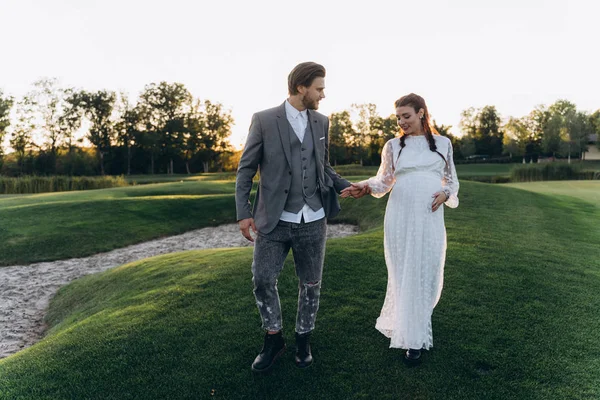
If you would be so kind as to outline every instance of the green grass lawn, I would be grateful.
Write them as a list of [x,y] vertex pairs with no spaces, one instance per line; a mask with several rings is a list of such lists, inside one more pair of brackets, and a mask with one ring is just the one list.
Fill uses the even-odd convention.
[[[313,340],[314,366],[300,371],[293,364],[293,330],[297,298],[297,284],[290,257],[279,280],[284,320],[284,332],[290,348],[270,375],[253,375],[249,366],[261,346],[262,334],[251,286],[251,249],[193,251],[154,257],[83,278],[61,289],[51,305],[47,320],[50,327],[47,337],[36,345],[0,361],[0,399],[400,399],[595,399],[600,397],[600,320],[596,317],[600,306],[599,208],[587,198],[535,193],[500,185],[463,182],[460,208],[446,211],[448,246],[444,292],[433,316],[434,348],[424,354],[421,366],[405,366],[400,349],[388,349],[389,341],[373,328],[384,298],[387,276],[382,252],[382,227],[385,199],[345,199],[339,220],[359,223],[364,231],[358,236],[328,241],[321,306]],[[232,201],[212,204],[211,214],[231,213]],[[172,207],[188,207],[186,202]]]
[[15,195],[0,196],[0,266],[79,257],[113,249],[163,236],[181,233],[192,229],[235,221],[233,192],[235,183],[231,181],[197,181],[137,186],[97,190],[13,196]]
[[[207,181],[216,179],[221,180],[235,180],[235,172],[226,172],[228,173],[210,174],[195,174],[189,175],[185,174],[163,175],[165,174],[147,175],[133,175],[124,177],[128,182],[137,184],[158,183],[186,181]],[[473,177],[502,176],[509,176],[509,172],[512,167],[519,164],[457,164],[456,167],[458,175]],[[340,165],[333,168],[343,176],[374,176],[377,172],[378,166],[368,166],[362,167],[359,165]]]
[[558,197],[566,196],[572,198],[576,198],[583,199],[599,207],[600,207],[600,181],[594,180],[596,181],[549,181],[541,182],[519,183],[514,183],[505,185],[512,187],[539,193],[548,194]]
[[[480,180],[489,181],[489,178],[496,177],[509,178],[511,169],[522,166],[520,163],[512,163],[510,164],[457,164],[456,168],[459,179],[470,180]],[[594,161],[586,161],[582,163],[578,161],[573,161],[572,164],[580,166],[582,170],[600,171],[600,162]]]
[[[235,181],[235,172],[224,172],[222,173],[204,173],[188,175],[186,174],[180,174],[168,175],[164,174],[146,175],[135,175],[125,176],[125,179],[132,184],[146,184],[151,183],[213,181],[211,180],[231,181]],[[456,164],[457,173],[459,177],[468,180],[480,180],[493,177],[509,177],[511,168],[523,165],[519,163],[497,164],[499,163],[483,164]],[[365,176],[369,177],[377,174],[378,166],[367,166],[363,167],[356,164],[349,165],[338,165],[333,168],[344,177],[353,176]],[[581,164],[583,169],[588,170],[600,170],[600,161],[586,161]],[[580,165],[579,161],[573,161],[573,164]]]
[[[218,174],[130,176],[128,180],[147,183],[128,187],[96,190],[25,195],[0,195],[0,253],[0,266],[11,265],[85,256],[168,235],[178,234],[195,228],[235,221],[234,202],[232,196],[235,186],[235,173],[219,173]],[[340,173],[352,181],[362,180],[376,174],[378,167],[362,167],[355,165],[337,167]],[[207,210],[222,210],[226,211],[214,213]],[[163,183],[153,185],[154,181]]]
[[129,184],[142,184],[157,183],[176,182],[203,181],[226,180],[235,180],[235,172],[225,172],[221,173],[203,173],[187,175],[189,174],[155,174],[133,175],[123,176]]

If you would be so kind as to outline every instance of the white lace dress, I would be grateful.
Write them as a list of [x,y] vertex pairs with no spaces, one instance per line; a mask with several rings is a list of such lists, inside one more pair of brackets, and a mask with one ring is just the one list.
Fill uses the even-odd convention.
[[452,146],[448,138],[434,134],[437,150],[445,157],[447,164],[438,153],[430,151],[426,136],[408,136],[399,158],[400,141],[397,137],[387,142],[383,148],[381,165],[376,176],[364,181],[370,185],[374,197],[382,197],[391,190],[386,209],[384,227],[384,248],[388,274],[387,292],[381,313],[376,323],[376,329],[391,339],[390,347],[408,349],[430,349],[433,344],[431,320],[432,312],[441,295],[446,248],[446,235],[444,221],[444,206],[432,213],[433,193],[446,189],[451,193],[445,205],[452,208],[457,207],[459,202],[457,195],[459,186],[453,161]]

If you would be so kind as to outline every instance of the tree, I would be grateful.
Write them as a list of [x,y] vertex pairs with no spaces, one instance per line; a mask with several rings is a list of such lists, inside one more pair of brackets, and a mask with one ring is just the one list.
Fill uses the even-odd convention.
[[374,120],[378,116],[375,104],[369,103],[367,104],[352,104],[352,109],[358,114],[358,118],[355,124],[354,135],[353,137],[349,138],[349,143],[352,149],[354,157],[359,160],[361,166],[362,164],[363,166],[364,158],[376,152],[377,143],[373,143],[373,141],[377,142],[379,138],[379,132],[372,127]]
[[384,143],[398,136],[399,134],[399,129],[396,116],[395,114],[390,114],[389,118],[381,118],[375,126],[382,131],[382,135],[384,140]]
[[456,159],[463,158],[460,147],[461,147],[460,138],[452,134],[450,130],[453,126],[445,125],[438,125],[434,119],[433,121],[433,128],[441,135],[449,138],[451,142],[453,149],[453,158]]
[[471,136],[465,135],[459,139],[459,144],[458,148],[460,149],[460,153],[463,158],[465,158],[476,154],[476,146],[475,141]]
[[553,157],[556,157],[556,155],[561,149],[561,142],[563,138],[561,136],[565,133],[563,129],[564,123],[561,115],[554,113],[549,116],[547,123],[544,128],[544,133],[542,137],[541,144],[543,152],[547,154],[552,154]]
[[209,172],[210,164],[217,161],[219,155],[226,151],[231,151],[230,145],[227,139],[231,134],[231,128],[234,122],[231,112],[224,110],[222,104],[218,103],[213,103],[208,100],[203,103],[202,122],[202,131],[199,137],[199,148],[198,155],[203,164],[203,172]]
[[503,132],[501,130],[501,119],[494,106],[484,106],[479,115],[479,126],[475,137],[476,141],[476,147],[479,154],[488,154],[491,156],[500,156],[502,153]]
[[2,165],[3,149],[1,145],[3,143],[7,128],[10,126],[10,120],[9,116],[13,105],[13,98],[9,96],[5,96],[2,90],[0,90],[0,166]]
[[190,162],[198,153],[202,146],[201,136],[205,129],[205,122],[202,110],[202,104],[200,100],[196,100],[193,105],[190,111],[186,117],[184,138],[183,145],[183,156],[185,163],[187,173],[191,175]]
[[584,113],[577,111],[575,104],[566,100],[558,100],[548,108],[548,119],[544,129],[542,140],[542,145],[543,149],[546,153],[559,154],[567,154],[569,161],[572,151],[579,153],[583,158],[583,154],[587,149],[587,137],[589,129],[589,117]]
[[56,159],[58,149],[64,140],[64,134],[61,120],[67,92],[58,86],[58,80],[55,78],[46,78],[35,82],[33,91],[26,95],[26,99],[30,102],[32,109],[37,115],[33,122],[36,123],[36,130],[39,130],[45,142],[45,150],[50,153],[50,161],[47,166],[52,171],[44,171],[52,173],[56,172]]
[[96,147],[99,158],[100,170],[102,175],[105,175],[105,169],[104,164],[105,156],[110,150],[114,137],[114,132],[113,122],[111,118],[116,100],[116,96],[115,92],[101,90],[94,93],[84,92],[81,93],[82,99],[81,103],[84,110],[84,114],[89,120],[91,125],[87,135],[88,140]]
[[349,111],[345,110],[344,111],[331,114],[329,118],[330,122],[329,133],[329,157],[330,163],[336,166],[338,163],[343,162],[348,159],[348,139],[355,136],[353,125]]
[[170,84],[165,81],[158,84],[153,83],[145,86],[138,103],[138,114],[140,118],[140,123],[145,126],[144,145],[149,148],[151,155],[151,172],[154,173],[154,161],[160,150],[169,161],[168,172],[173,174],[173,157],[182,152],[184,136],[185,119],[192,105],[192,96],[183,84],[177,83]]
[[525,146],[524,157],[530,159],[531,161],[539,159],[539,154],[543,152],[542,140],[549,120],[549,113],[547,109],[544,105],[538,105],[526,116],[521,119],[526,126],[527,130],[529,133],[529,139]]
[[451,126],[442,125],[438,125],[436,121],[434,119],[433,121],[433,127],[440,135],[445,136],[451,139],[451,140],[455,138],[455,136],[450,132]]
[[66,89],[64,92],[65,96],[64,100],[62,114],[58,117],[59,128],[62,133],[63,139],[70,153],[72,153],[74,145],[73,144],[73,137],[75,132],[81,128],[83,116],[85,111],[84,108],[84,96],[85,92],[79,91],[72,89]]
[[221,160],[222,158],[223,171],[236,171],[242,154],[242,150],[236,150],[234,151],[228,151],[222,155]]
[[596,143],[599,149],[600,149],[600,109],[592,113],[589,117],[589,124],[591,132],[596,135]]
[[529,131],[530,135],[530,141],[540,143],[547,125],[549,118],[549,113],[547,108],[543,105],[537,105],[524,120],[527,126],[527,130]]
[[369,145],[369,157],[373,164],[381,164],[381,153],[386,142],[398,135],[398,128],[395,114],[385,118],[378,115],[372,116],[370,121],[371,129],[371,135]]
[[474,138],[477,134],[477,127],[478,123],[477,118],[477,111],[472,107],[469,108],[461,112],[461,118],[459,123],[459,127],[463,134],[463,137],[470,137]]
[[25,159],[27,151],[31,151],[33,143],[32,142],[32,135],[35,129],[35,125],[33,121],[34,116],[31,107],[31,101],[30,103],[26,97],[23,100],[17,103],[16,112],[17,123],[15,125],[10,142],[11,147],[14,149],[17,155],[17,162],[19,169],[19,173],[22,174],[25,172]]
[[131,175],[131,170],[132,148],[135,143],[135,139],[139,132],[140,116],[137,109],[130,104],[127,96],[125,93],[121,93],[119,97],[119,101],[117,105],[120,113],[120,117],[115,125],[115,131],[117,142],[120,145],[126,148],[126,174]]
[[66,89],[64,92],[65,96],[63,106],[63,111],[58,120],[60,130],[62,134],[63,142],[68,148],[66,169],[69,175],[75,175],[76,161],[78,157],[77,152],[73,152],[76,148],[73,142],[75,133],[81,128],[84,113],[83,96],[82,92],[72,89]]
[[569,133],[570,144],[572,144],[572,148],[569,149],[569,162],[570,160],[570,152],[572,150],[578,153],[581,160],[583,160],[588,149],[589,136],[591,129],[590,118],[585,112],[577,111],[570,124]]
[[508,121],[503,128],[505,134],[503,139],[504,151],[508,153],[511,158],[515,155],[523,156],[523,163],[525,163],[526,146],[530,143],[531,138],[531,134],[528,128],[526,119],[510,117]]
[[477,154],[477,149],[475,137],[477,136],[478,121],[477,114],[478,112],[475,108],[471,107],[461,112],[461,118],[459,124],[459,128],[463,134],[460,139],[458,149],[459,147],[461,157],[464,158]]
[[497,156],[502,155],[502,150],[503,134],[501,130],[501,118],[494,106],[486,106],[480,109],[469,108],[461,113],[461,120],[459,125],[465,136],[471,138],[475,147],[476,154],[484,155]]

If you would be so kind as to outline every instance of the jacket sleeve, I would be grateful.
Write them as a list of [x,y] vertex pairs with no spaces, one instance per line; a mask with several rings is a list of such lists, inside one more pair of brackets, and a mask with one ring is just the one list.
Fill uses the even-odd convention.
[[244,148],[238,167],[236,178],[236,185],[235,196],[237,221],[253,217],[252,210],[252,206],[250,202],[250,194],[252,187],[252,182],[262,160],[263,148],[263,139],[261,123],[258,115],[254,114],[252,118],[248,136]]

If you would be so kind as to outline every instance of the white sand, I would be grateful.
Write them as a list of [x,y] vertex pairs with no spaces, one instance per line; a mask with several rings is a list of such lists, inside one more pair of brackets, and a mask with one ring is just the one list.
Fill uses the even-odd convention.
[[[180,235],[154,240],[120,249],[83,258],[38,263],[25,266],[0,267],[0,358],[6,357],[39,341],[43,336],[45,329],[44,319],[50,300],[61,287],[83,276],[103,271],[127,263],[161,254],[197,249],[248,246],[252,244],[242,236],[236,223],[217,227],[200,229]],[[327,238],[348,236],[357,233],[357,228],[351,225],[333,224],[328,226]]]

